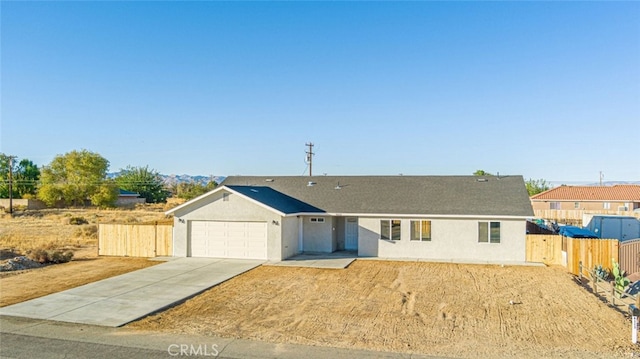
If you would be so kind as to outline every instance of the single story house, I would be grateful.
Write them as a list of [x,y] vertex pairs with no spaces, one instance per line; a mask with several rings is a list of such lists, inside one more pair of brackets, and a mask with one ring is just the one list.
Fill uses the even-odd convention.
[[136,204],[140,204],[146,202],[145,198],[140,198],[140,194],[136,192],[129,191],[121,189],[119,189],[119,193],[115,205],[118,207],[134,206]]
[[316,176],[312,177],[294,176],[265,177],[247,176],[232,176],[225,179],[216,189],[172,209],[165,213],[174,215],[173,256],[245,258],[279,261],[303,252],[316,252],[327,253],[344,250],[357,252],[358,256],[425,259],[440,261],[525,262],[526,219],[534,216],[522,176]]
[[596,211],[600,210],[623,211],[633,211],[640,208],[640,185],[615,185],[613,186],[560,186],[535,195],[531,197],[532,206],[534,210],[585,210]]

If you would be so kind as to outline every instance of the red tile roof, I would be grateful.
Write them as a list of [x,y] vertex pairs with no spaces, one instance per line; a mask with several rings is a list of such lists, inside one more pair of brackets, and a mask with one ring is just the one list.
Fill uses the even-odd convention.
[[640,185],[615,185],[613,186],[562,186],[554,188],[531,197],[532,200],[562,200],[575,201],[579,200],[584,201],[640,201]]

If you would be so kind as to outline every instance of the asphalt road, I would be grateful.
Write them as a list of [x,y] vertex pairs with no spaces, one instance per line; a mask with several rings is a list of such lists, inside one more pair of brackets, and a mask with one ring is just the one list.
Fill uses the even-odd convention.
[[104,344],[80,342],[69,339],[57,339],[37,337],[25,335],[1,333],[0,336],[0,358],[45,358],[55,359],[60,358],[71,359],[90,358],[103,359],[112,358],[116,359],[123,358],[166,358],[171,357],[166,350],[156,350],[135,348],[110,344]]
[[292,359],[359,358],[370,359],[374,358],[397,359],[436,359],[436,357],[410,354],[349,349],[291,344],[273,343],[250,340],[223,338],[208,336],[186,335],[137,331],[126,328],[115,328],[5,316],[0,316],[0,358],[30,359],[35,358],[134,358],[167,358],[204,357],[233,359],[254,359],[273,358]]

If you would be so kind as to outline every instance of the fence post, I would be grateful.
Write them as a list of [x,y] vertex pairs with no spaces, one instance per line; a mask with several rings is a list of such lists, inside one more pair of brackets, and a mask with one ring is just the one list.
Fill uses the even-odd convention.
[[598,277],[594,272],[593,279],[593,290],[594,294],[597,294],[597,285]]
[[615,286],[612,282],[611,286],[612,290],[611,288],[611,302],[614,307],[615,305]]
[[582,285],[582,274],[583,268],[582,261],[579,261],[579,280]]

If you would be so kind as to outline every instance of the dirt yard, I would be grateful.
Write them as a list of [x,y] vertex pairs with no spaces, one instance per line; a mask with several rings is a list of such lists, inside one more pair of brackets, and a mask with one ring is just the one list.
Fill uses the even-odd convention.
[[609,307],[576,283],[564,268],[528,267],[511,267],[357,260],[346,270],[332,270],[262,266],[211,289],[179,306],[129,325],[134,329],[199,334],[270,341],[471,358],[483,357],[554,358],[595,358],[630,357],[634,350],[630,343],[630,320],[618,311]]
[[99,258],[85,258],[62,264],[52,265],[46,267],[15,272],[5,272],[0,279],[0,307],[6,306],[79,286],[107,278],[161,263],[142,258],[119,258],[101,257]]
[[30,211],[17,211],[12,218],[7,214],[0,214],[0,263],[16,255],[25,254],[34,249],[41,248],[49,250],[59,249],[70,250],[74,252],[73,260],[69,263],[49,265],[39,268],[18,271],[0,272],[0,307],[35,298],[160,263],[141,258],[97,257],[97,223],[141,223],[151,221],[164,221],[163,207],[143,206],[137,209],[100,210],[96,209],[57,209]]

